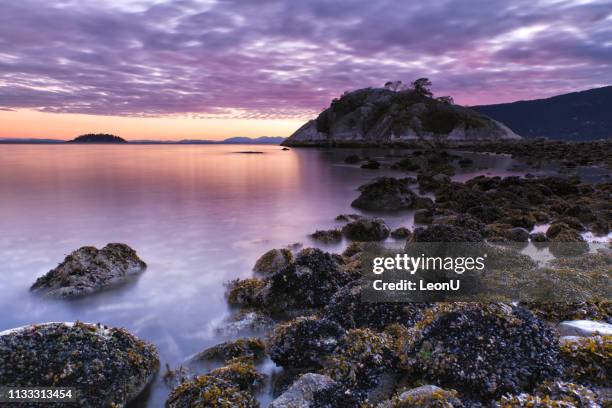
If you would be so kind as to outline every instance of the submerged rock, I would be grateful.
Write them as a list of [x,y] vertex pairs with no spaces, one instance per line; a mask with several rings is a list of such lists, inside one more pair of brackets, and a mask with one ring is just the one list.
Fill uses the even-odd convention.
[[393,211],[412,208],[415,205],[416,195],[408,186],[413,183],[413,180],[408,178],[404,179],[398,179],[390,177],[380,177],[371,182],[361,186],[359,189],[361,192],[360,196],[352,202],[352,206],[358,208],[371,211]]
[[118,243],[110,243],[100,250],[92,246],[82,247],[68,255],[62,263],[37,280],[30,289],[53,297],[76,297],[89,294],[124,281],[129,277],[145,271],[146,265],[138,256],[135,251],[126,244]]
[[416,324],[414,332],[399,347],[403,365],[406,369],[418,371],[426,378],[438,384],[450,386],[468,395],[485,400],[506,394],[532,390],[536,385],[559,374],[558,345],[556,336],[546,324],[538,320],[527,310],[503,304],[450,303],[438,305],[426,312],[422,320]]
[[237,408],[259,408],[260,406],[254,397],[248,392],[242,390],[236,385],[226,380],[208,375],[203,375],[182,384],[173,389],[166,402],[166,408],[224,408],[228,407]]
[[348,239],[356,241],[381,241],[387,238],[390,233],[390,229],[381,218],[363,218],[349,223],[343,227],[342,231]]
[[351,154],[351,155],[346,156],[344,160],[344,163],[349,164],[356,164],[360,162],[361,162],[361,157],[355,154]]
[[414,229],[412,240],[414,242],[479,242],[483,240],[482,235],[476,230],[452,225],[440,224],[434,224],[426,228],[421,227]]
[[293,256],[290,250],[286,248],[280,249],[272,249],[268,251],[257,260],[253,269],[254,271],[262,274],[267,275],[271,274],[286,266],[293,260]]
[[8,384],[26,387],[74,387],[78,388],[77,399],[78,405],[92,407],[123,406],[140,394],[159,369],[159,359],[155,346],[142,341],[124,329],[75,322],[77,323],[46,323],[0,332],[0,384]]
[[379,162],[375,160],[368,160],[367,162],[361,165],[361,168],[366,169],[370,169],[374,170],[379,169],[381,165],[380,162]]
[[321,367],[327,356],[335,350],[340,340],[345,334],[345,330],[338,324],[330,320],[313,317],[299,317],[289,322],[281,324],[276,327],[268,340],[268,352],[272,361],[285,368],[312,368]]

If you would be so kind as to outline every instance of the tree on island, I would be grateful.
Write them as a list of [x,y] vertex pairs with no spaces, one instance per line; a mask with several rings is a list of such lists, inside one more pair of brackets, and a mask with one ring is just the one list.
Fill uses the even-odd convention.
[[81,135],[72,140],[68,141],[68,143],[127,143],[127,141],[121,137],[110,134],[99,133],[97,134],[87,134]]

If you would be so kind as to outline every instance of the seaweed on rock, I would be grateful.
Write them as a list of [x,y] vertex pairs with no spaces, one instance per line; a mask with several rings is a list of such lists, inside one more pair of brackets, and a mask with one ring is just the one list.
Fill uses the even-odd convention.
[[235,385],[223,379],[207,375],[203,375],[182,384],[173,389],[166,403],[166,408],[259,408],[260,406],[254,397],[249,393],[241,390]]

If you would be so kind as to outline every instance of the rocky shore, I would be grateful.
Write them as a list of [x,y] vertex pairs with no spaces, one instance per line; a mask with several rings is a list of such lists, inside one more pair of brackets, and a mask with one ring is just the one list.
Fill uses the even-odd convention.
[[[399,177],[375,177],[377,166],[370,165],[374,178],[358,188],[351,206],[364,213],[338,215],[335,228],[316,230],[310,237],[323,245],[349,243],[341,254],[317,248],[292,246],[270,249],[255,262],[251,278],[228,281],[225,296],[233,313],[220,330],[233,338],[194,354],[184,367],[168,367],[163,378],[168,387],[167,407],[259,407],[262,393],[272,395],[271,408],[528,407],[609,407],[612,366],[612,304],[609,291],[612,262],[611,244],[595,252],[585,237],[586,232],[605,241],[612,225],[611,182],[589,183],[574,177],[547,176],[505,177],[478,176],[463,182],[452,181],[456,170],[474,165],[468,160],[448,151],[422,149],[389,157]],[[123,329],[76,322],[33,325],[0,333],[0,384],[27,386],[78,386],[80,406],[125,406],[148,386],[160,367],[156,348]],[[529,294],[539,294],[543,287],[556,289],[550,302],[510,299],[474,302],[366,302],[362,299],[370,254],[385,251],[387,238],[409,251],[411,245],[427,243],[467,243],[506,253],[518,268],[493,267],[487,277],[493,288],[512,282]],[[103,248],[81,247],[33,284],[32,291],[55,297],[77,297],[107,289],[144,271],[147,264],[126,244],[109,244]],[[548,250],[556,259],[542,266],[519,251],[530,243]],[[384,214],[410,210],[414,215],[414,227],[391,228]],[[372,161],[352,154],[344,162],[356,166]],[[271,361],[279,370],[270,376],[261,366]],[[551,145],[545,159],[566,150]],[[511,154],[534,155],[519,147]],[[584,285],[593,280],[599,285]]]

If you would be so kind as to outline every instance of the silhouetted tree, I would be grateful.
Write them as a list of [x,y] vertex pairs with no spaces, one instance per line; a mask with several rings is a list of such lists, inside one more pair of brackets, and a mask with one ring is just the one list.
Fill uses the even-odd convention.
[[454,104],[454,99],[450,96],[440,96],[442,97],[437,97],[436,99],[441,102],[444,103],[451,105]]
[[428,97],[433,97],[433,94],[430,88],[432,85],[431,81],[427,78],[419,78],[411,83],[412,89],[420,95]]
[[395,92],[403,90],[407,89],[406,88],[406,86],[401,82],[403,81],[389,81],[384,84],[384,88]]

